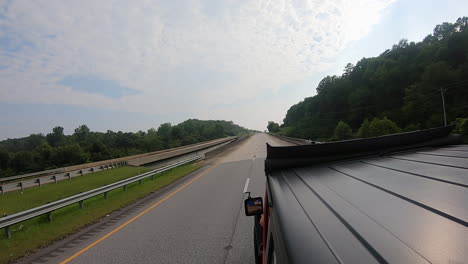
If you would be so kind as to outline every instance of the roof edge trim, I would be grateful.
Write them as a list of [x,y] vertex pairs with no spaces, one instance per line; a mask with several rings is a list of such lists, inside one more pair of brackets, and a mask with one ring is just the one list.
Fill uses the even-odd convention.
[[323,163],[341,160],[358,158],[370,156],[383,155],[391,153],[429,147],[434,147],[462,143],[462,137],[458,135],[449,135],[455,126],[448,126],[418,131],[395,134],[378,137],[362,139],[357,139],[327,143],[311,145],[307,145],[283,147],[275,147],[267,144],[267,158],[265,161],[265,168],[266,172],[271,172],[272,170],[313,165]]

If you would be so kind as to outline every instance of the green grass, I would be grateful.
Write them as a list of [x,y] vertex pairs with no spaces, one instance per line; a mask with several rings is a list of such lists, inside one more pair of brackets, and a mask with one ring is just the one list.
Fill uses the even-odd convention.
[[[126,192],[121,188],[111,191],[106,200],[102,195],[89,199],[84,202],[84,208],[80,209],[78,204],[71,205],[56,211],[52,215],[53,219],[49,223],[46,216],[40,216],[13,226],[11,227],[12,235],[12,239],[8,240],[3,230],[0,236],[0,263],[10,263],[27,254],[37,248],[43,247],[53,242],[61,239],[91,224],[96,222],[110,213],[128,205],[145,196],[159,189],[196,170],[202,166],[198,164],[187,164],[171,170],[162,175],[158,175],[154,181],[149,178],[145,179],[141,186],[137,182],[129,185]],[[27,207],[28,203],[39,205],[52,199],[47,200],[47,192],[38,192],[36,196],[33,192],[25,191],[22,195],[19,193],[11,196],[17,198],[9,201],[15,203],[10,206],[16,209]],[[53,189],[49,194],[62,198],[71,195],[57,189]],[[1,208],[11,208],[5,206],[4,202],[8,195],[5,195],[1,200]],[[80,187],[80,191],[87,190],[85,186],[92,189],[89,185],[83,183]],[[43,202],[37,203],[35,196]],[[122,173],[127,172],[125,168],[121,168]],[[42,191],[38,187],[35,191]],[[118,168],[114,171],[118,174]],[[40,188],[46,188],[45,185]]]
[[67,180],[60,181],[56,184],[46,184],[39,187],[26,188],[23,192],[19,191],[9,192],[2,196],[0,196],[0,215],[7,214],[9,215],[14,213],[19,212],[45,204],[48,202],[56,201],[82,192],[90,190],[115,182],[143,173],[149,171],[149,169],[142,167],[123,167],[110,170],[101,171],[92,174],[88,174]]

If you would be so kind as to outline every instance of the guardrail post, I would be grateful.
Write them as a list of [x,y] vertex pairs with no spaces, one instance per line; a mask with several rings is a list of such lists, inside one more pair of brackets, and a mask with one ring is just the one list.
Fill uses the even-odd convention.
[[52,177],[56,185],[57,181],[57,177],[55,175]]
[[140,179],[139,182],[140,186],[142,183],[142,179]]
[[0,191],[3,196],[4,194],[3,186],[0,186]]
[[128,188],[127,185],[124,185],[124,191],[126,192]]
[[84,200],[83,200],[79,201],[80,210],[81,209],[85,208],[84,207]]
[[37,182],[39,187],[41,187],[41,179],[39,178],[38,177]]
[[107,199],[108,197],[108,192],[105,192],[104,194],[104,198]]
[[70,181],[71,179],[71,174],[69,172],[65,175],[67,176]]
[[154,173],[151,177],[151,180],[154,180],[155,179],[155,175]]
[[52,212],[48,212],[47,215],[49,223],[50,222],[52,221]]
[[94,168],[90,168],[92,169],[88,170],[94,173]]
[[25,191],[24,190],[23,182],[19,182],[19,186],[21,187],[21,191]]
[[10,226],[6,226],[8,227],[5,227],[5,234],[6,232],[7,239],[11,239],[11,231]]
[[83,175],[83,171],[81,170],[80,169],[78,173],[81,175]]

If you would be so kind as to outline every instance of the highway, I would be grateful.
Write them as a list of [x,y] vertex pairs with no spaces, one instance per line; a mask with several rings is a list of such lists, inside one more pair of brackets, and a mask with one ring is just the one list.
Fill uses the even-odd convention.
[[264,162],[266,155],[266,141],[272,145],[292,145],[265,134],[256,134],[238,145],[209,159],[206,166],[148,197],[136,204],[111,215],[102,221],[66,239],[43,249],[22,261],[26,263],[133,263],[254,263],[253,252],[253,219],[244,215],[243,203],[245,190],[252,192],[252,196],[263,196],[265,189]]

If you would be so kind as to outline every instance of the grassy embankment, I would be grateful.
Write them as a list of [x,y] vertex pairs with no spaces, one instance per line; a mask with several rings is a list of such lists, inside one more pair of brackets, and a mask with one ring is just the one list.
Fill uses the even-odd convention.
[[[53,220],[48,222],[47,216],[41,216],[18,224],[11,227],[12,239],[7,239],[3,229],[0,234],[0,263],[8,263],[13,261],[37,248],[43,247],[53,242],[61,239],[77,231],[86,226],[96,222],[110,213],[119,209],[151,193],[200,168],[200,164],[187,164],[160,175],[153,181],[149,178],[145,179],[142,185],[135,183],[128,185],[127,193],[121,188],[109,192],[107,200],[101,195],[84,201],[84,208],[80,209],[78,204],[71,205],[56,211],[52,214]],[[89,190],[148,171],[148,169],[141,167],[124,167],[111,170],[99,172],[74,178],[70,181],[62,181],[57,184],[50,184],[27,189],[23,192],[17,191],[0,196],[0,214],[11,214],[18,212]]]

